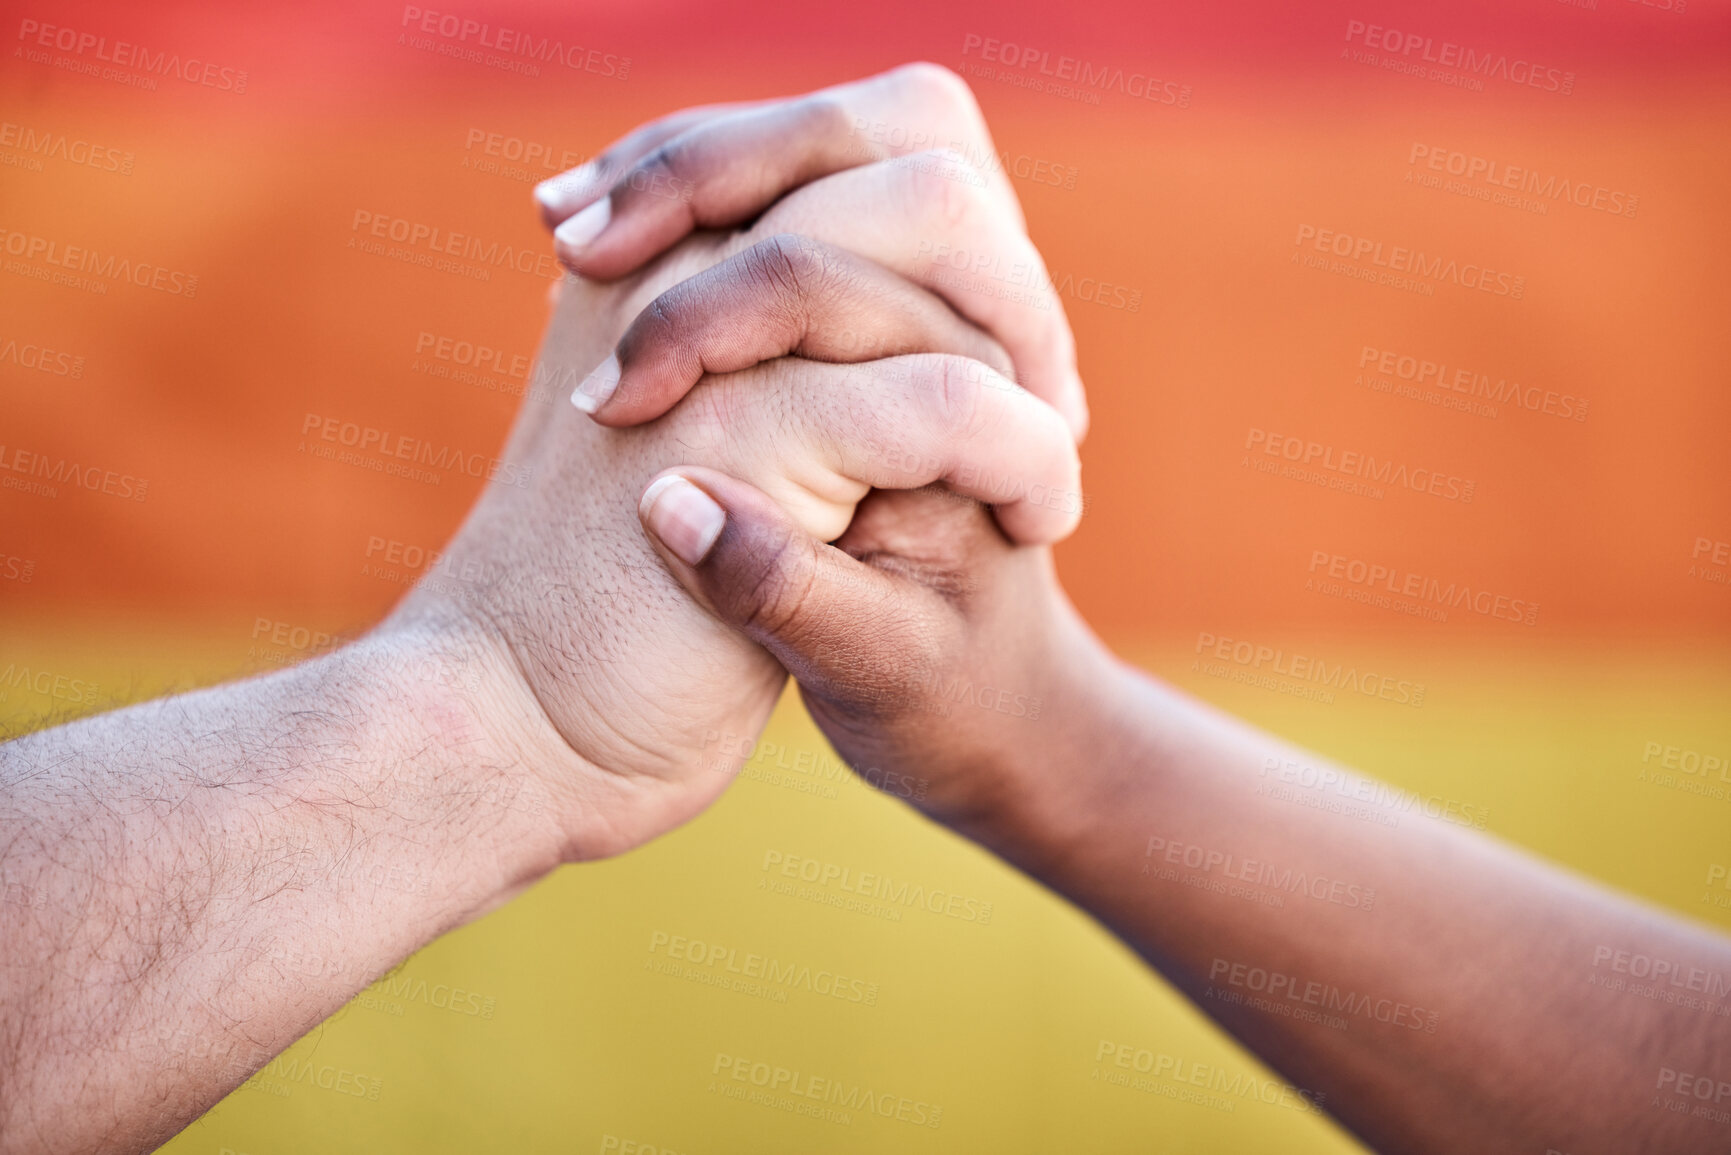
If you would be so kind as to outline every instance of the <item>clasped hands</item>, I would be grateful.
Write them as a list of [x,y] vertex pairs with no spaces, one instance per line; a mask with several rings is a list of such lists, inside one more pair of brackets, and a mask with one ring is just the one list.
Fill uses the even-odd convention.
[[961,828],[1008,804],[1036,805],[1040,782],[1008,780],[1037,736],[1038,721],[991,707],[942,710],[944,688],[986,686],[1026,702],[1061,703],[1103,657],[1057,587],[1047,546],[1073,530],[1082,510],[1076,443],[1088,424],[1072,336],[970,91],[949,71],[914,65],[786,102],[696,108],[650,124],[536,191],[562,260],[578,274],[561,284],[542,354],[543,374],[581,382],[570,407],[525,402],[507,452],[532,481],[487,492],[449,551],[457,568],[488,575],[482,582],[416,590],[381,629],[464,665],[480,688],[450,710],[452,741],[516,777],[511,794],[544,797],[548,856],[570,862],[624,852],[701,812],[731,781],[742,759],[715,746],[716,734],[757,735],[791,671],[814,717],[853,766],[926,779],[925,810]]

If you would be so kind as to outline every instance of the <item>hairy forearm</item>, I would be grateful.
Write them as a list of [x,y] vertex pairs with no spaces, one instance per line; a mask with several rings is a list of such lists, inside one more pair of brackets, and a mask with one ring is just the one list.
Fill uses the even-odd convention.
[[[1726,1125],[1692,1111],[1731,1106],[1731,1034],[1724,983],[1731,980],[1731,942],[1575,877],[1471,829],[1470,817],[1386,803],[1391,793],[1128,670],[1108,664],[1069,705],[1061,748],[1038,752],[1047,767],[1063,767],[1061,789],[983,834],[985,841],[1101,918],[1209,1014],[1378,1149],[1408,1151],[1694,1151],[1722,1141]],[[1662,997],[1642,997],[1636,955],[1672,964],[1654,984]],[[1137,1056],[1112,1049],[1099,1060],[1135,1068]],[[1358,813],[1341,813],[1314,804],[1358,798]]]
[[373,636],[338,653],[278,674],[137,706],[0,745],[0,880],[17,900],[0,906],[0,1151],[142,1150],[164,1140],[407,954],[555,866],[560,850],[513,754],[477,724],[476,688],[510,683],[485,667],[490,651],[419,632]]

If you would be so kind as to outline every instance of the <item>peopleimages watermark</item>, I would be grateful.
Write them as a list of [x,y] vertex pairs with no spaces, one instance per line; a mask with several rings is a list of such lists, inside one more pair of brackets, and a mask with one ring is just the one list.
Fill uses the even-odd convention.
[[[1545,175],[1529,167],[1517,166],[1436,145],[1414,142],[1410,147],[1406,181],[1547,215],[1549,204],[1561,202],[1619,217],[1635,218],[1639,196],[1555,174]],[[1439,173],[1459,180],[1444,183]]]
[[[526,489],[533,467],[391,431],[309,411],[302,420],[300,449],[317,457],[435,484],[441,480],[440,475],[418,467],[425,466],[432,470],[454,470],[465,475]],[[369,453],[380,455],[376,457],[362,456]]]
[[135,161],[135,153],[48,129],[0,120],[0,148],[22,150],[15,154],[0,154],[0,165],[25,168],[29,171],[44,171],[43,160],[56,159],[68,164],[121,175],[130,175]]
[[1731,754],[1714,754],[1659,740],[1649,740],[1644,743],[1641,765],[1637,772],[1637,780],[1720,800],[1731,800],[1731,791],[1726,784],[1731,784]]
[[294,1058],[279,1055],[242,1085],[244,1089],[277,1097],[290,1097],[296,1084],[314,1087],[337,1094],[372,1101],[380,1100],[384,1086],[383,1079],[327,1063],[319,1064],[310,1059]]
[[[1346,1030],[1351,1016],[1429,1034],[1436,1033],[1440,1014],[1400,1000],[1374,996],[1276,970],[1216,957],[1211,961],[1205,999],[1232,1005],[1243,1005],[1285,1017],[1318,1023],[1331,1029]],[[1228,990],[1213,986],[1216,981],[1223,981]]]
[[418,1003],[454,1016],[481,1021],[493,1021],[497,1008],[497,997],[449,983],[404,974],[406,964],[401,964],[362,990],[355,1001],[365,1008],[400,1017],[404,1014],[404,1004]]
[[[347,247],[408,263],[463,275],[478,280],[490,280],[490,269],[501,268],[550,280],[559,280],[563,273],[552,254],[497,241],[488,242],[479,237],[380,212],[358,209],[354,210]],[[394,242],[404,248],[386,249],[383,240]]]
[[[1731,909],[1731,869],[1722,863],[1713,863],[1708,866],[1700,902],[1723,909]],[[1715,893],[1715,889],[1727,892],[1723,894]]]
[[[1285,895],[1300,895],[1352,909],[1371,910],[1375,904],[1375,888],[1290,867],[1283,868],[1264,859],[1250,858],[1231,852],[1157,835],[1148,836],[1141,874],[1276,907],[1284,907]],[[1181,875],[1176,868],[1181,866],[1200,875]],[[1251,887],[1269,888],[1262,892]]]
[[[1340,450],[1334,446],[1299,437],[1272,432],[1253,426],[1248,429],[1244,447],[1247,453],[1241,464],[1262,471],[1380,499],[1383,491],[1377,485],[1400,488],[1446,500],[1471,503],[1477,483],[1439,469],[1416,467],[1356,450]],[[1261,462],[1254,453],[1288,463],[1283,467],[1277,462]]]
[[1731,542],[1699,534],[1695,540],[1691,555],[1691,563],[1686,575],[1716,585],[1731,587],[1731,561]]
[[[1360,349],[1358,382],[1372,389],[1492,418],[1498,415],[1497,404],[1568,420],[1585,421],[1590,404],[1586,397],[1525,385],[1505,377],[1492,380],[1491,375],[1456,366],[1452,368],[1442,359],[1432,359],[1367,344]],[[1372,367],[1382,378],[1361,371]]]
[[[807,748],[790,749],[789,745],[745,734],[706,728],[702,736],[706,770],[730,774],[737,766],[740,777],[827,799],[838,798],[841,788],[858,783],[902,799],[923,800],[929,787],[928,780],[874,767],[853,766],[824,751]],[[713,757],[707,753],[712,745],[716,748]]]
[[645,967],[652,972],[767,999],[772,1002],[787,1003],[789,993],[801,991],[850,1004],[876,1007],[881,985],[836,969],[779,959],[768,953],[747,951],[709,939],[680,935],[659,929],[652,932]]
[[1651,1105],[1670,1112],[1719,1123],[1731,1123],[1731,1109],[1723,1106],[1731,1097],[1731,1081],[1709,1075],[1686,1072],[1666,1066],[1660,1066],[1655,1090],[1675,1097],[1670,1099],[1655,1097]]
[[[467,130],[462,167],[530,181],[540,181],[544,176],[529,170],[538,168],[548,175],[554,175],[577,166],[586,154],[569,148],[559,149],[550,144],[484,128],[472,127]],[[481,155],[478,159],[473,155],[478,146]],[[521,169],[511,168],[521,164]]]
[[[1688,0],[1629,0],[1629,3],[1675,15],[1681,15],[1686,11]],[[1595,11],[1599,9],[1599,0],[1558,0],[1569,6]]]
[[937,285],[972,291],[1049,311],[1056,306],[1056,297],[1067,296],[1076,301],[1130,313],[1139,313],[1143,295],[1142,290],[1089,276],[1078,277],[1074,272],[1051,274],[1035,259],[1007,263],[997,252],[970,249],[923,239],[916,245],[916,259],[928,262],[939,270],[931,279]]
[[598,1155],[609,1155],[613,1153],[620,1155],[683,1155],[672,1148],[622,1137],[608,1133],[603,1135],[599,1149]]
[[[1389,67],[1393,70],[1482,90],[1485,81],[1499,79],[1511,84],[1563,95],[1572,95],[1576,73],[1518,58],[1511,60],[1507,54],[1493,50],[1482,51],[1446,40],[1439,42],[1427,35],[1410,33],[1350,18],[1346,27],[1345,41],[1387,54],[1381,61],[1374,57],[1357,61]],[[1440,66],[1428,71],[1419,66],[1428,64]],[[1459,73],[1443,73],[1444,69],[1459,69]]]
[[[1281,1081],[1238,1072],[1230,1073],[1220,1065],[1200,1063],[1126,1043],[1100,1039],[1093,1059],[1097,1066],[1090,1080],[1160,1094],[1166,1097],[1234,1110],[1238,1102],[1248,1100],[1320,1116],[1325,1093],[1309,1091]],[[1110,1068],[1166,1080],[1184,1087],[1202,1088],[1215,1095],[1191,1097],[1142,1085]]]
[[[962,55],[967,61],[961,70],[964,74],[996,79],[1035,91],[1041,91],[1091,104],[1099,104],[1103,92],[1116,92],[1127,97],[1164,105],[1189,108],[1192,94],[1191,86],[1138,71],[1092,63],[1062,54],[1054,58],[1050,51],[969,32],[964,37]],[[975,61],[1002,66],[1000,70],[967,65]]]
[[[710,1092],[844,1125],[851,1124],[854,1112],[933,1129],[940,1127],[944,1108],[923,1099],[881,1091],[856,1081],[819,1076],[793,1068],[718,1052],[711,1070]],[[728,1081],[746,1085],[732,1088]],[[759,1095],[749,1094],[755,1088]]]
[[1041,697],[983,683],[977,686],[964,674],[944,675],[935,670],[916,672],[914,679],[927,696],[921,708],[940,717],[953,717],[952,705],[966,705],[1005,716],[1036,721],[1040,719],[1044,704]]
[[22,584],[30,583],[34,574],[37,563],[35,559],[29,559],[10,554],[0,549],[0,580],[16,581]]
[[[155,90],[159,79],[175,78],[192,85],[238,94],[245,94],[249,72],[195,57],[162,51],[153,53],[145,46],[118,39],[111,46],[106,36],[26,18],[21,21],[18,39],[26,44],[14,53],[30,60],[148,90]],[[72,56],[52,57],[39,49],[49,49]]]
[[[901,921],[903,910],[915,908],[963,922],[990,925],[995,903],[937,887],[930,887],[904,879],[898,883],[891,876],[772,849],[766,851],[759,870],[810,885],[798,889],[773,877],[759,877],[758,889],[874,915],[889,921]],[[829,889],[857,897],[844,900]]]
[[486,392],[521,398],[548,405],[565,400],[584,377],[570,365],[556,370],[528,353],[508,351],[481,341],[432,333],[421,329],[417,335],[409,370],[435,379],[452,381]]
[[[1473,829],[1485,830],[1490,809],[1439,795],[1424,795],[1350,773],[1335,766],[1307,764],[1274,756],[1264,757],[1254,793],[1310,808],[1333,812],[1391,827],[1399,826],[1399,815],[1416,812],[1430,818]],[[1361,807],[1347,806],[1326,797],[1331,793]]]
[[353,639],[352,638],[292,622],[264,617],[257,617],[252,628],[246,657],[250,661],[284,665],[329,652]]
[[41,343],[10,337],[0,338],[0,366],[9,363],[22,368],[50,375],[77,379],[82,377],[86,360],[84,356],[53,348]]
[[1418,708],[1424,704],[1425,684],[1360,670],[1341,661],[1330,668],[1326,660],[1294,652],[1290,655],[1283,649],[1203,632],[1199,634],[1191,670],[1213,676],[1329,705],[1335,701],[1334,691],[1359,693],[1364,696]]
[[1448,609],[1463,609],[1483,617],[1530,626],[1536,625],[1538,605],[1531,601],[1452,581],[1445,586],[1440,580],[1394,566],[1321,550],[1312,550],[1305,589],[1446,622]]
[[[1017,502],[1067,513],[1082,514],[1086,509],[1086,495],[1080,491],[1061,488],[1015,476],[1003,475],[970,463],[955,468],[945,479],[957,486],[981,495],[980,500],[990,504]],[[946,474],[945,460],[894,445],[872,444],[870,449],[874,457],[900,472],[916,477],[940,477]],[[976,378],[970,368],[968,380],[979,380],[988,388],[1020,389],[988,370]],[[960,502],[974,502],[975,498],[952,490],[945,491]]]
[[95,465],[84,466],[71,459],[0,443],[0,487],[49,498],[58,498],[60,484],[124,500],[145,501],[149,490],[149,481],[131,474]]
[[0,671],[0,702],[6,699],[8,691],[20,689],[72,705],[94,705],[97,701],[100,688],[98,684],[66,673],[12,663]]
[[515,354],[478,342],[438,335],[423,330],[418,333],[415,348],[416,355],[429,355],[438,360],[519,379],[525,378],[534,362],[533,355],[519,352]]
[[410,31],[400,33],[397,43],[433,53],[535,77],[541,74],[541,65],[556,65],[571,71],[624,81],[628,78],[632,62],[630,57],[556,39],[489,23],[447,12],[405,5],[400,26]]
[[[190,299],[196,296],[199,280],[197,275],[110,252],[106,257],[94,249],[23,231],[0,228],[0,251],[18,260],[6,262],[5,271],[105,295],[110,281],[124,283]],[[44,263],[50,268],[42,269],[28,262]]]
[[[1482,265],[1403,246],[1390,245],[1385,258],[1385,241],[1300,223],[1293,244],[1302,247],[1308,240],[1315,251],[1343,259],[1338,269],[1323,261],[1295,251],[1291,260],[1301,264],[1396,287],[1434,295],[1434,287],[1427,282],[1448,283],[1516,301],[1524,299],[1526,277]],[[1357,263],[1367,257],[1371,265],[1367,268]]]
[[472,555],[455,557],[444,552],[442,548],[423,546],[378,534],[368,535],[360,575],[383,581],[463,596],[498,578],[498,567]]
[[998,173],[1037,185],[1074,190],[1080,170],[1074,165],[1004,149],[995,152],[981,143],[953,139],[946,141],[927,129],[858,115],[853,119],[852,134],[859,143],[852,151],[863,162],[875,161],[888,156],[945,149],[971,170],[949,174],[947,165],[940,165],[936,172],[977,188],[985,185],[982,174]]
[[1731,1017],[1731,1002],[1723,1001],[1731,996],[1731,977],[1721,972],[1709,971],[1681,960],[1660,957],[1599,943],[1594,948],[1586,985],[1614,992],[1631,994],[1644,999],[1719,1017]]
[[316,653],[335,648],[347,640],[339,635],[317,630],[285,621],[263,617],[257,617],[251,631],[251,638],[256,641],[262,636],[268,637],[270,643],[300,651]]

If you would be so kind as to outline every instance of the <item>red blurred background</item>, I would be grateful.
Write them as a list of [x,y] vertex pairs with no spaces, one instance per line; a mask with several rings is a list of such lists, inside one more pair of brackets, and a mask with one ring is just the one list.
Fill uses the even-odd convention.
[[[692,102],[797,92],[923,57],[968,71],[1051,268],[1078,288],[1066,296],[1096,417],[1085,455],[1090,514],[1060,563],[1083,612],[1115,638],[1295,628],[1527,645],[1532,639],[1613,633],[1722,642],[1731,619],[1731,588],[1689,571],[1731,534],[1724,278],[1729,12],[1718,2],[1677,10],[1639,3],[1220,5],[533,5],[472,2],[447,14],[553,37],[618,60],[623,78],[542,63],[534,76],[428,51],[422,5],[10,5],[0,97],[5,119],[3,339],[80,358],[76,378],[0,356],[0,442],[41,469],[68,462],[149,481],[142,502],[62,484],[56,496],[0,490],[1,553],[33,563],[30,581],[0,580],[0,622],[261,615],[350,631],[381,615],[402,587],[363,573],[372,538],[436,548],[472,501],[479,482],[455,472],[434,486],[319,462],[296,450],[303,416],[314,411],[481,451],[499,444],[516,403],[506,374],[466,383],[423,372],[425,333],[530,356],[544,318],[545,279],[498,266],[481,282],[353,250],[355,212],[383,213],[544,253],[528,190],[562,158],[581,159],[642,120]],[[1471,503],[1394,487],[1378,500],[1252,470],[1244,461],[1260,430],[1473,481]],[[1538,605],[1533,628],[1456,608],[1444,623],[1307,591],[1320,552]],[[1359,384],[1366,346],[1589,402],[1582,421],[1503,404],[1487,417]],[[1429,296],[1296,264],[1315,250],[1307,225],[1524,277],[1521,300],[1433,280]],[[50,283],[14,233],[197,276],[195,295],[109,280],[103,292]],[[1475,90],[1390,69],[1387,32],[1445,43],[1542,67],[1540,86],[1490,76]],[[1452,153],[1528,170],[1553,184],[1521,206],[1422,183],[1428,158]],[[1096,87],[1079,99],[1020,86],[1063,56],[1188,87],[1187,107]],[[121,41],[220,67],[197,83],[134,66],[155,88],[80,71]],[[109,47],[42,48],[43,27],[76,31]],[[61,157],[78,140],[108,149],[99,165]],[[1572,203],[1577,184],[1633,215]],[[1119,287],[1105,303],[1080,299],[1094,281]]]

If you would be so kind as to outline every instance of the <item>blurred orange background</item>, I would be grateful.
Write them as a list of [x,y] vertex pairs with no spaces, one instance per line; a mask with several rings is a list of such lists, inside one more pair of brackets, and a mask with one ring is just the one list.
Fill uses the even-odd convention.
[[[1731,399],[1722,385],[1731,333],[1724,320],[1728,12],[1715,3],[1675,13],[1620,0],[1589,9],[1532,0],[1518,6],[1213,6],[1209,12],[875,4],[861,8],[473,5],[461,14],[594,45],[631,62],[624,80],[543,65],[541,76],[516,74],[402,45],[404,6],[265,7],[68,4],[14,9],[0,91],[16,160],[1,169],[5,230],[197,276],[191,297],[110,280],[101,294],[38,280],[11,246],[0,286],[6,340],[81,358],[76,379],[0,360],[6,447],[148,480],[143,502],[63,486],[55,498],[1,490],[6,552],[35,562],[30,582],[0,582],[4,616],[261,614],[352,629],[380,616],[399,591],[360,572],[375,535],[433,548],[449,534],[478,489],[460,473],[429,485],[336,467],[296,452],[303,415],[316,411],[482,451],[500,443],[516,402],[495,380],[468,385],[415,370],[423,332],[531,356],[544,318],[545,279],[499,266],[484,283],[353,250],[355,212],[386,214],[545,253],[526,178],[550,174],[542,156],[582,158],[643,120],[693,102],[798,92],[916,58],[1031,75],[982,58],[989,39],[1153,75],[1189,87],[1188,108],[1097,91],[1094,105],[975,74],[972,81],[1054,274],[1121,287],[1102,304],[1065,293],[1096,418],[1085,459],[1091,506],[1083,531],[1061,551],[1064,577],[1086,614],[1110,635],[1295,626],[1493,639],[1505,645],[1606,631],[1721,641],[1731,620],[1731,587],[1688,576],[1698,539],[1731,539]],[[1541,607],[1532,630],[1466,611],[1432,623],[1304,590],[1316,550],[1499,592]],[[1255,429],[1473,480],[1471,503],[1394,490],[1379,500],[1256,473],[1242,464]],[[1438,281],[1428,296],[1294,264],[1306,225],[1507,271],[1525,280],[1521,300]],[[1352,23],[1400,29],[1576,74],[1569,95],[1492,77],[1477,92],[1342,58]],[[1503,404],[1484,417],[1356,384],[1366,346],[1589,402],[1580,421]],[[39,48],[31,21],[245,70],[244,93],[167,77],[148,92],[22,56],[82,57]],[[1514,207],[1420,183],[1434,172],[1415,146],[1530,170],[1553,189]],[[58,135],[124,153],[125,173],[39,151]],[[1555,192],[1575,184],[1636,200],[1632,216],[1578,206]],[[533,165],[504,157],[541,144]]]

